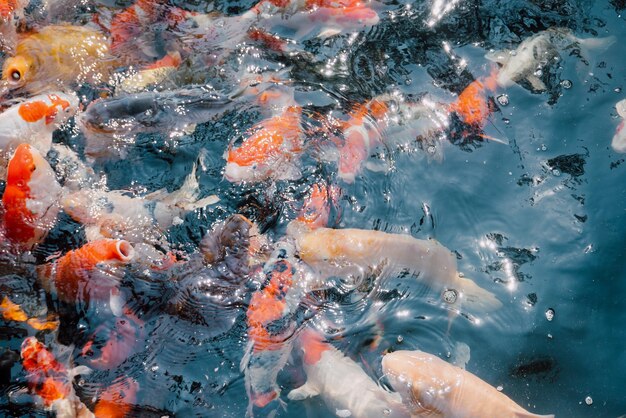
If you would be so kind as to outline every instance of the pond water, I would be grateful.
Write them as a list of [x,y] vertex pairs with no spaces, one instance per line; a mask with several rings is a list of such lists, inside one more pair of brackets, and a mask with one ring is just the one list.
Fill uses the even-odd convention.
[[[530,412],[567,417],[617,417],[626,414],[626,397],[621,386],[626,372],[626,316],[620,306],[626,291],[626,162],[610,145],[620,119],[614,105],[625,97],[624,51],[626,4],[622,1],[390,1],[370,4],[381,20],[375,24],[340,23],[338,35],[319,37],[325,26],[270,15],[263,27],[281,40],[291,39],[280,52],[269,43],[246,39],[228,44],[239,35],[229,21],[211,25],[230,28],[225,38],[183,50],[183,59],[191,68],[176,88],[209,84],[224,95],[239,90],[244,69],[257,75],[278,72],[279,83],[301,108],[304,143],[294,176],[285,165],[263,182],[228,181],[224,153],[242,144],[254,125],[268,118],[267,110],[247,91],[231,106],[182,129],[174,128],[178,115],[159,127],[138,132],[119,152],[93,159],[86,152],[90,141],[74,120],[53,134],[54,145],[68,145],[93,172],[105,190],[131,190],[138,196],[164,188],[170,192],[179,189],[196,164],[200,198],[216,194],[219,202],[184,213],[182,221],[161,228],[165,238],[158,251],[176,253],[179,260],[196,254],[205,233],[232,214],[241,213],[257,223],[273,243],[280,242],[315,183],[340,187],[329,222],[330,227],[384,231],[437,241],[455,253],[459,271],[496,296],[503,306],[485,313],[461,307],[456,313],[441,301],[441,290],[405,274],[370,275],[356,286],[346,277],[335,277],[326,287],[305,292],[289,327],[313,327],[375,380],[382,378],[381,358],[385,352],[419,349],[451,361],[466,344],[471,354],[465,368],[500,390]],[[104,389],[132,376],[139,387],[128,416],[243,417],[249,406],[245,372],[239,368],[249,343],[247,316],[251,295],[263,285],[255,278],[209,266],[192,258],[162,271],[132,264],[122,273],[121,289],[128,311],[141,325],[132,348],[114,367],[103,367],[73,381],[79,399],[91,408]],[[62,345],[72,347],[64,360],[94,368],[83,347],[95,337],[96,354],[102,351],[117,321],[108,304],[63,302],[40,286],[35,267],[87,242],[89,229],[62,210],[47,238],[28,255],[5,246],[0,265],[2,294],[34,315],[56,314],[61,320],[57,331],[37,331],[23,323],[5,320],[0,324],[0,416],[46,416],[46,410],[27,389],[28,376],[19,359],[21,341],[32,334],[57,353]],[[381,142],[373,145],[352,182],[338,175],[336,135],[357,106],[388,93],[400,104],[427,99],[441,105],[447,119],[432,146],[391,126]],[[615,37],[616,42],[588,50],[572,45],[572,38],[559,48],[559,56],[538,75],[547,88],[535,89],[524,79],[488,91],[490,113],[481,127],[468,127],[449,107],[473,80],[484,80],[499,67],[484,55],[507,48],[513,50],[535,34],[556,27],[569,29],[578,39]],[[300,401],[288,400],[287,394],[305,382],[301,353],[295,347],[284,367],[275,366],[281,401],[254,415],[327,417],[338,415],[318,397]],[[97,14],[103,22],[130,6],[129,2],[69,4],[65,16],[47,17],[42,5],[31,3],[23,19],[35,28],[62,21],[83,25]],[[253,7],[255,2],[175,2],[170,8],[238,17]],[[159,21],[142,28],[132,45],[144,54],[167,47],[168,26]],[[82,103],[80,114],[98,96],[119,95],[114,85],[72,84]],[[53,148],[47,156],[63,186],[58,154]],[[137,58],[129,58],[114,71],[121,75]],[[214,53],[216,42],[226,54]]]

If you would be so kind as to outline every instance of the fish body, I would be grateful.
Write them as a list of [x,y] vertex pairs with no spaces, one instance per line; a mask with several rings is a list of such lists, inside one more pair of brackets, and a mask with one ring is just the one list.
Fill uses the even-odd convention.
[[0,163],[3,167],[8,155],[14,151],[20,143],[28,143],[35,147],[40,153],[44,154],[48,152],[52,143],[52,133],[59,128],[75,114],[78,108],[78,98],[73,94],[68,94],[60,92],[54,92],[35,96],[10,107],[0,114],[0,147],[2,156]]
[[227,180],[238,183],[243,182],[257,182],[269,179],[298,179],[301,174],[297,165],[303,145],[302,129],[300,123],[302,109],[298,106],[289,106],[281,113],[263,121],[253,127],[250,131],[250,135],[246,137],[240,146],[229,149],[226,155],[227,162],[224,175]]
[[446,362],[435,356],[421,351],[397,351],[384,356],[382,362],[383,371],[394,389],[399,392],[413,416],[457,418],[476,418],[491,417],[514,418],[549,418],[555,415],[539,415],[528,412],[504,394],[473,374]]
[[21,348],[22,365],[27,374],[28,385],[30,390],[41,398],[46,409],[55,411],[58,418],[93,418],[94,416],[77,397],[72,386],[72,380],[75,375],[88,373],[89,369],[83,366],[69,370],[64,364],[60,363],[46,347],[34,337],[28,337],[23,342]]
[[99,399],[94,407],[94,414],[96,418],[123,418],[129,416],[132,411],[137,395],[139,388],[139,384],[131,377],[125,376],[111,386],[104,389],[99,395]]
[[292,317],[307,291],[311,289],[315,282],[315,278],[311,276],[311,272],[296,258],[292,244],[286,240],[278,243],[272,255],[265,265],[262,272],[268,282],[266,286],[254,293],[251,298],[247,313],[248,334],[249,342],[240,365],[245,377],[246,390],[249,398],[248,414],[253,415],[256,410],[266,408],[275,401],[279,403],[280,389],[277,383],[277,375],[285,365],[290,355],[293,343],[292,337],[297,325]]
[[219,94],[200,87],[160,92],[145,92],[133,94],[124,94],[112,98],[96,100],[89,105],[85,112],[81,113],[78,123],[87,140],[85,153],[89,156],[94,158],[108,154],[112,145],[112,140],[133,138],[137,133],[174,132],[172,131],[185,132],[195,129],[195,125],[206,122],[230,109],[234,102],[231,97]]
[[352,276],[356,281],[369,269],[381,268],[388,273],[397,273],[405,270],[417,274],[420,280],[436,290],[453,290],[457,298],[451,303],[466,304],[475,310],[490,311],[499,308],[502,304],[492,293],[480,287],[473,281],[460,275],[457,270],[456,257],[452,252],[435,240],[420,240],[408,235],[387,233],[380,231],[353,229],[338,229],[320,228],[310,231],[294,229],[288,232],[294,236],[300,258],[323,277],[338,276]]
[[615,37],[582,39],[575,36],[570,29],[557,27],[542,31],[524,40],[514,51],[506,50],[487,53],[486,58],[501,65],[497,78],[498,85],[502,87],[508,87],[521,81],[527,81],[535,91],[545,91],[547,87],[540,77],[540,71],[560,60],[559,51],[569,48],[580,48],[584,50],[590,48],[603,49],[615,42]]
[[40,331],[50,330],[51,331],[57,330],[60,322],[51,315],[50,314],[47,320],[41,320],[37,318],[31,318],[22,310],[20,306],[12,302],[8,297],[4,296],[0,304],[0,313],[5,321],[25,322],[34,329]]
[[626,98],[616,104],[616,108],[619,116],[621,117],[621,121],[617,128],[615,133],[612,139],[611,145],[614,151],[621,153],[626,153],[626,129],[624,129],[626,116]]
[[[113,327],[110,331],[106,341],[100,349],[100,353],[98,357],[89,360],[89,364],[94,368],[100,370],[109,370],[114,369],[121,365],[124,361],[133,354],[138,342],[143,340],[143,322],[129,312],[125,312],[123,315],[115,319],[115,323]],[[94,345],[88,342],[87,352],[91,350]],[[83,353],[87,350],[83,349]]]
[[29,250],[44,239],[50,229],[54,226],[60,208],[58,204],[62,190],[56,179],[54,172],[48,163],[35,148],[27,144],[21,144],[17,148],[8,165],[5,191],[2,197],[3,208],[2,217],[5,238],[20,249]]
[[58,25],[49,25],[37,32],[26,36],[19,40],[16,46],[14,55],[6,59],[3,66],[2,77],[5,87],[9,90],[25,90],[30,93],[38,93],[49,87],[70,86],[85,83],[103,83],[107,82],[112,69],[120,64],[110,56],[107,38],[100,32],[84,26]]
[[179,190],[169,192],[165,189],[161,189],[144,196],[130,196],[121,191],[107,191],[96,189],[79,190],[65,195],[62,201],[62,206],[65,212],[76,221],[85,225],[89,230],[89,238],[94,239],[101,237],[125,239],[133,243],[154,243],[160,241],[165,230],[174,225],[182,223],[184,216],[189,212],[215,203],[220,200],[214,195],[198,199],[199,188],[196,176],[196,164]]
[[38,267],[38,278],[47,292],[56,294],[58,299],[67,303],[74,303],[91,300],[110,301],[112,307],[117,304],[113,300],[118,294],[118,288],[122,273],[118,270],[131,261],[134,255],[134,250],[130,243],[123,240],[103,239],[90,242],[75,250],[70,251],[55,261]]
[[456,101],[450,107],[451,111],[455,111],[466,124],[482,129],[485,125],[492,112],[489,101],[489,94],[495,91],[497,87],[497,78],[501,73],[494,73],[489,76],[472,81],[459,95]]
[[288,393],[289,400],[300,400],[320,395],[330,410],[341,416],[348,416],[356,418],[401,417],[409,417],[410,415],[402,403],[399,395],[388,392],[381,387],[354,361],[326,342],[313,330],[307,329],[302,331],[299,337],[300,344],[304,353],[303,365],[307,378],[306,384]]

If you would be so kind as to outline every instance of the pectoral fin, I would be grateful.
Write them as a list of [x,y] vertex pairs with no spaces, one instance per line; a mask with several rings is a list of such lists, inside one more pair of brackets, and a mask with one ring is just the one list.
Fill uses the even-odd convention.
[[526,77],[526,79],[531,85],[534,91],[543,91],[547,90],[547,88],[544,82],[536,76],[534,75],[530,75]]
[[293,400],[302,400],[319,395],[320,393],[319,389],[313,385],[308,382],[298,388],[291,391],[288,395],[288,399]]

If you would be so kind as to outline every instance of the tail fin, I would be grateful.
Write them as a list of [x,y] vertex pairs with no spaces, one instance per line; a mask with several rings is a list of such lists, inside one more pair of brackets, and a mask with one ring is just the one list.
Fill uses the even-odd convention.
[[498,300],[494,294],[482,288],[469,278],[459,277],[458,280],[461,286],[461,291],[463,295],[463,304],[474,311],[488,312],[493,311],[502,307],[502,303]]
[[593,49],[595,53],[600,53],[604,52],[613,44],[618,40],[615,36],[611,36],[602,38],[597,38],[577,39],[582,48],[589,50],[589,49]]
[[161,189],[149,194],[144,197],[149,200],[159,201],[165,204],[178,207],[186,211],[192,211],[218,202],[219,198],[214,195],[208,196],[202,199],[197,199],[199,192],[199,185],[196,177],[197,163],[194,163],[191,173],[189,174],[180,188],[172,193],[168,193],[166,189]]

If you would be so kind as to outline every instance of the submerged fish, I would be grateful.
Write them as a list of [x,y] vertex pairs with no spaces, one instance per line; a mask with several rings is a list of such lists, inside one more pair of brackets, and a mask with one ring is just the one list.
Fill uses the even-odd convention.
[[240,146],[228,150],[226,156],[227,162],[224,175],[227,180],[238,183],[243,182],[259,182],[271,178],[276,180],[295,179],[299,178],[301,174],[298,165],[299,158],[303,148],[303,137],[300,122],[302,109],[298,106],[294,105],[288,107],[278,115],[272,117],[261,122],[250,129],[250,134],[245,138]]
[[15,54],[4,61],[2,76],[4,87],[10,91],[17,90],[24,90],[30,93],[39,93],[48,88],[58,89],[63,86],[75,86],[84,83],[107,83],[111,71],[120,64],[109,55],[108,39],[101,33],[85,26],[57,25],[50,25],[43,28],[37,32],[26,36],[19,40],[15,49]]
[[54,172],[48,163],[35,148],[27,144],[21,144],[17,148],[9,163],[7,171],[6,187],[2,199],[3,206],[2,215],[2,225],[5,238],[18,248],[24,250],[29,250],[42,241],[55,224],[60,207],[58,203],[62,192],[61,186],[57,182]]
[[388,392],[380,386],[355,362],[328,343],[324,342],[322,336],[310,329],[306,329],[298,336],[301,347],[304,352],[303,365],[307,378],[306,383],[288,394],[289,400],[301,400],[311,397],[320,396],[331,411],[336,411],[337,416],[347,416],[357,418],[392,417],[410,417],[408,411],[402,403],[399,395]]
[[132,138],[139,133],[172,132],[192,132],[197,124],[206,122],[230,109],[234,103],[233,96],[223,95],[200,87],[161,92],[145,92],[133,94],[126,94],[107,99],[102,99],[92,102],[78,118],[78,123],[87,140],[85,153],[91,157],[107,156],[110,152],[115,140]]
[[412,416],[437,416],[453,418],[482,418],[486,417],[517,418],[549,418],[555,415],[539,415],[528,412],[504,394],[471,373],[448,363],[433,355],[419,351],[397,351],[384,356],[382,362],[383,371],[394,389],[400,393]]
[[73,388],[73,377],[80,374],[85,374],[90,371],[87,367],[81,366],[71,369],[57,360],[53,354],[40,342],[34,336],[24,339],[21,348],[22,365],[27,374],[28,385],[30,390],[41,398],[45,408],[56,412],[56,416],[60,418],[93,418],[94,416],[78,398]]
[[545,68],[561,60],[559,51],[574,48],[580,49],[584,59],[587,49],[606,49],[617,40],[614,36],[603,38],[590,38],[584,39],[576,37],[569,28],[556,27],[542,31],[526,39],[514,50],[504,50],[487,53],[486,58],[501,65],[496,80],[501,87],[507,87],[522,81],[528,82],[535,91],[545,91],[547,87],[538,74]]
[[38,266],[38,278],[45,290],[56,295],[59,300],[68,303],[86,302],[93,300],[109,302],[112,310],[116,306],[120,306],[119,297],[119,283],[122,278],[122,273],[120,268],[131,261],[134,255],[134,250],[130,243],[123,240],[103,239],[96,241],[90,242],[75,250],[70,251],[53,262]]
[[[143,322],[133,314],[126,310],[122,316],[115,319],[115,323],[110,331],[104,344],[100,347],[98,356],[89,360],[90,367],[100,370],[110,370],[118,367],[131,356],[140,341],[144,340],[143,326]],[[94,346],[93,341],[89,341],[82,350],[83,354],[88,353],[92,353]],[[98,330],[94,333],[97,334]]]
[[621,118],[621,121],[617,128],[615,133],[612,139],[611,146],[614,151],[621,153],[626,153],[626,129],[624,129],[626,116],[626,98],[616,104],[616,109],[618,114]]
[[96,189],[86,189],[67,194],[62,200],[62,206],[65,212],[76,221],[82,223],[87,227],[88,239],[96,239],[104,237],[125,239],[133,243],[143,242],[153,244],[163,240],[163,232],[173,225],[181,224],[185,215],[194,210],[216,203],[220,199],[213,195],[199,199],[199,187],[196,175],[196,164],[179,189],[173,192],[168,192],[164,188],[143,196],[131,196],[122,191],[108,191]]
[[96,418],[123,418],[129,416],[135,402],[139,388],[139,384],[131,377],[125,376],[101,392],[94,408],[94,414]]
[[397,273],[405,270],[418,275],[419,279],[435,290],[443,290],[442,297],[446,290],[454,293],[453,301],[446,297],[446,302],[469,307],[478,311],[491,311],[503,306],[494,294],[482,288],[469,278],[462,277],[457,270],[456,258],[452,252],[435,240],[420,240],[408,235],[387,233],[379,231],[352,229],[337,229],[319,228],[312,231],[303,230],[294,226],[289,232],[295,239],[300,258],[324,277],[337,276],[350,276],[355,280],[360,280],[365,269],[381,268],[388,273]]
[[41,320],[34,317],[30,317],[22,310],[20,306],[14,303],[5,295],[0,303],[0,313],[4,319],[8,321],[25,322],[34,329],[40,331],[48,330],[53,331],[58,329],[59,321],[53,315],[49,315],[47,320]]
[[35,147],[40,153],[44,154],[48,152],[52,144],[52,133],[66,122],[76,113],[79,104],[76,95],[59,92],[53,92],[29,98],[10,107],[0,114],[0,148],[1,152],[0,165],[3,170],[9,155],[14,152],[19,144],[26,143]]

